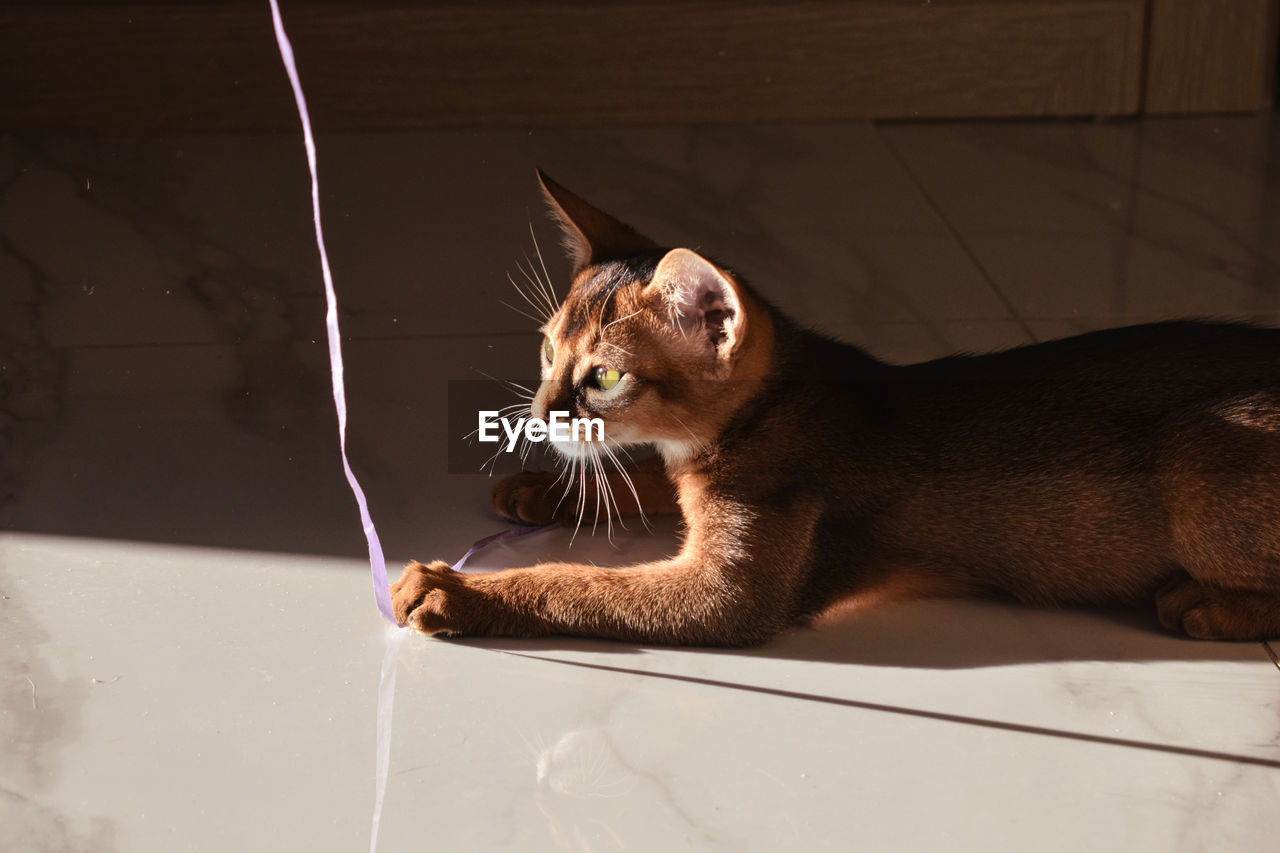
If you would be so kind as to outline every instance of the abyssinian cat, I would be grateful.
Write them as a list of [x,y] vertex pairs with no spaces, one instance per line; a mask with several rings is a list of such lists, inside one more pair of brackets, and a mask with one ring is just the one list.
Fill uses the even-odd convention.
[[[542,379],[531,407],[534,418],[556,410],[602,419],[610,443],[657,447],[652,462],[610,474],[624,511],[681,512],[686,527],[682,549],[672,559],[615,569],[554,562],[487,574],[455,574],[442,562],[410,564],[391,590],[399,621],[427,634],[532,636],[562,634],[651,643],[739,646],[757,644],[841,601],[865,604],[930,596],[999,595],[1034,605],[1153,602],[1163,626],[1202,639],[1246,639],[1280,637],[1280,331],[1240,325],[1179,322],[1121,328],[996,353],[897,366],[798,326],[726,268],[686,248],[663,249],[539,173],[545,196],[562,229],[574,271],[569,293],[544,328]],[[523,523],[563,521],[549,473],[523,473],[500,482],[492,495],[497,512]],[[572,444],[557,447],[570,457],[587,451]]]

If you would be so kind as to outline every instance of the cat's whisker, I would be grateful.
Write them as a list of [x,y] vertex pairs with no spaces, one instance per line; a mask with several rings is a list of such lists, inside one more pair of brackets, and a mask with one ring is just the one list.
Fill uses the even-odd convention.
[[[580,476],[578,468],[578,459],[569,457],[563,470],[568,475],[564,492],[560,500],[557,504],[557,512],[566,497],[568,497],[574,485],[576,480],[580,480]],[[581,513],[577,513],[579,517]]]
[[[546,322],[554,312],[554,310],[549,310],[548,305],[543,301],[541,297],[536,298],[520,286],[508,272],[507,275],[508,280],[519,294],[532,309],[537,313],[544,316],[541,322]],[[518,261],[516,267],[526,279],[530,278]]]
[[548,271],[542,254],[531,222],[530,221],[529,228],[536,255],[542,268],[543,273],[549,291],[558,310],[560,306],[559,300],[555,297],[555,289],[551,287],[551,277]]
[[525,259],[529,265],[530,278],[534,279],[535,284],[553,315],[559,310],[559,303],[556,297],[556,292],[550,282],[550,277],[542,278],[526,251]]
[[648,308],[643,306],[630,314],[629,314],[611,321],[602,328],[600,332],[601,338],[606,333],[611,326],[624,321],[641,313]]
[[[563,460],[557,459],[552,460],[555,465],[557,474],[556,479],[552,482],[552,486],[557,485],[564,480],[566,469]],[[550,454],[552,457],[556,456],[556,454]]]
[[[624,316],[616,318],[603,326],[600,331],[598,337],[600,344],[611,347],[628,356],[634,356],[631,352],[621,346],[604,339],[607,334],[609,329],[614,325],[625,321],[641,313],[647,309],[643,307]],[[602,304],[601,315],[602,320],[604,307]]]
[[616,510],[621,519],[621,513],[612,491],[612,486],[606,475],[605,465],[598,450],[593,443],[591,450],[600,484],[600,490],[603,495],[606,520],[606,529],[607,539],[611,545],[614,544],[613,533],[613,515]]
[[517,395],[528,401],[532,401],[536,395],[535,391],[522,384],[509,380],[503,380],[514,390],[519,390]]
[[512,405],[529,409],[535,395],[527,394],[514,388],[507,388],[520,402]]
[[527,415],[529,411],[529,404],[525,400],[499,409],[496,414],[497,418],[504,419],[511,415]]
[[[530,405],[532,401],[532,396],[526,397],[522,394],[513,390],[516,396],[521,398],[520,402],[507,405],[496,410],[496,417],[500,419],[505,417],[512,413],[526,412],[530,410]],[[492,476],[496,467],[496,455],[502,452],[503,441],[500,436],[498,450],[479,467],[482,472],[487,465]],[[480,426],[472,430],[462,437],[462,440],[468,442],[478,435]],[[496,382],[523,387],[508,381],[495,378],[472,367],[477,372]],[[522,434],[521,441],[527,441],[527,437]],[[522,465],[526,461],[522,455]]]
[[522,406],[527,410],[531,408],[531,405],[536,395],[524,392],[513,387],[507,389],[520,401],[517,405]]
[[534,289],[534,293],[538,296],[540,302],[544,304],[551,317],[558,310],[558,306],[552,297],[547,294],[547,287],[537,275],[531,260],[526,253],[525,260],[529,266],[529,271],[525,270],[522,264],[517,263],[517,268]]
[[[608,530],[608,541],[614,545],[612,521],[612,514],[616,513],[620,527],[627,530],[622,510],[614,493],[612,483],[607,479],[604,461],[600,459],[600,450],[594,450],[603,481],[606,494],[606,510],[609,521]],[[600,449],[608,453],[608,448],[601,444]],[[612,511],[608,510],[610,502],[612,503]],[[616,465],[616,458],[609,454],[610,458],[614,459]]]
[[560,305],[552,287],[549,278],[545,280],[538,274],[532,260],[528,260],[528,265],[533,279],[537,284],[553,316],[559,311]]
[[[635,500],[638,514],[646,530],[653,531],[644,512],[642,504],[632,479],[625,469],[623,464],[608,446],[608,438],[601,447],[612,462]],[[622,512],[619,507],[619,523],[625,530],[626,527]],[[617,445],[621,450],[621,444]],[[615,507],[617,502],[615,497]]]
[[588,473],[585,459],[580,461],[577,471],[577,475],[579,479],[579,485],[578,524],[580,525],[585,515],[587,496],[587,479]]
[[611,347],[626,355],[634,357],[633,353],[618,345],[607,341],[601,341],[602,345]]
[[[528,410],[528,404],[524,402],[520,402],[502,408],[496,411],[496,417],[500,419],[504,418],[509,414],[515,412]],[[478,426],[462,437],[464,441],[468,440],[479,433],[480,427]]]
[[501,444],[499,444],[499,448],[487,459],[481,465],[478,470],[483,472],[487,466],[489,470],[488,476],[492,477],[495,472],[497,459],[502,452]]
[[[496,410],[498,418],[502,418],[513,412],[528,411],[535,395],[523,386],[517,383],[495,377],[472,366],[473,371],[496,383],[506,386],[521,401],[500,408]],[[479,433],[479,425],[462,437],[462,441],[469,441]],[[489,460],[486,460],[485,465],[489,465]]]
[[569,545],[571,548],[575,541],[580,528],[585,511],[586,493],[585,479],[586,473],[584,464],[581,471],[578,470],[578,461],[575,456],[575,472],[578,476],[579,488],[579,497],[576,509],[577,515],[577,520]]
[[537,323],[542,324],[546,323],[548,318],[542,318],[534,316],[523,310],[514,306],[502,299],[498,299],[498,303]]
[[[595,513],[592,528],[592,536],[596,536],[601,509],[603,492],[602,491],[600,466],[598,458],[593,454],[589,454],[587,457],[592,467],[592,475],[595,482]],[[606,503],[605,507],[606,513],[606,521],[608,521],[608,508]]]
[[589,496],[588,479],[590,475],[590,471],[588,465],[589,461],[585,456],[582,460],[579,471],[580,481],[580,494],[579,525],[585,520],[586,507]]
[[689,427],[676,415],[672,412],[672,417],[682,426],[702,451],[706,451],[707,447],[703,441],[697,437]]
[[635,459],[625,445],[615,439],[607,439],[612,442],[616,450],[625,456],[627,462],[634,463]]
[[507,379],[501,379],[477,368],[473,366],[469,368],[474,372],[497,383],[504,385],[518,397],[531,401],[536,396],[535,392],[523,385]]
[[[517,262],[516,267],[529,286],[527,290],[522,288],[522,292],[529,298],[534,300],[540,313],[546,314],[548,322],[555,309],[551,307],[540,287],[530,275],[521,262]],[[524,260],[528,261],[527,254]]]
[[[493,476],[496,469],[496,462],[500,454],[504,452],[503,440],[500,436],[497,450],[482,465],[480,471],[487,465],[489,469],[489,476]],[[498,411],[498,417],[503,418],[507,412],[528,411],[528,403],[520,402],[504,407]],[[479,432],[479,427],[464,437],[469,438]],[[523,433],[520,440],[527,444],[529,440]],[[522,454],[522,468],[528,460]]]
[[564,480],[569,467],[569,462],[559,454],[553,454],[550,454],[559,470],[559,473],[553,485],[557,484]]

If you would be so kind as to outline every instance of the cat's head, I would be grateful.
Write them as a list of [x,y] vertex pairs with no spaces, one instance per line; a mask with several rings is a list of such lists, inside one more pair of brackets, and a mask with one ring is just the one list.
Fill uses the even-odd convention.
[[[541,382],[531,407],[534,417],[546,417],[549,412],[566,411],[572,417],[601,418],[608,446],[652,444],[670,461],[691,458],[712,441],[723,423],[741,403],[749,385],[766,371],[772,324],[760,302],[729,271],[687,248],[663,249],[628,226],[593,207],[540,172],[539,179],[553,216],[562,228],[564,245],[573,266],[569,291],[542,328]],[[552,442],[559,452],[571,458],[589,455],[589,449],[572,442]]]

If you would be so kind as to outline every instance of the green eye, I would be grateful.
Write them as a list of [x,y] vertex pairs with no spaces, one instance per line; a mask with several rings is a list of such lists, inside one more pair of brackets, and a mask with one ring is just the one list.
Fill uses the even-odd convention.
[[622,377],[621,373],[616,370],[603,367],[596,367],[595,376],[597,387],[603,391],[610,391],[618,385]]
[[554,349],[550,338],[544,338],[543,347],[543,354],[547,362],[550,363],[554,361]]

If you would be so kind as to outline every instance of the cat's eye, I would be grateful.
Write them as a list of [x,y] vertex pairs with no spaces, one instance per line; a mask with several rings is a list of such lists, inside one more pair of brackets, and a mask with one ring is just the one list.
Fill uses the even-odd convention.
[[608,392],[617,387],[623,375],[618,370],[602,367],[597,367],[595,371],[595,381],[596,385],[600,390]]
[[548,363],[552,363],[554,360],[554,347],[549,337],[544,338],[542,351],[545,358]]

